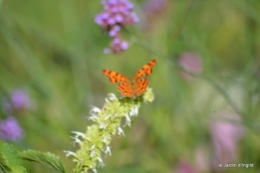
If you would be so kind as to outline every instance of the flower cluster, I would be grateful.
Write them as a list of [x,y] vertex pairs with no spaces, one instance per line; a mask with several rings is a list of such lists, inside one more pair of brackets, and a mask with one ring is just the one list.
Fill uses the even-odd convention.
[[139,20],[136,14],[132,12],[134,5],[127,0],[103,0],[102,3],[104,8],[103,12],[95,16],[95,22],[99,25],[107,32],[109,36],[114,38],[114,40],[110,43],[111,49],[105,49],[105,53],[119,53],[127,49],[129,44],[125,41],[121,39],[121,37],[120,30],[123,28],[138,22]]
[[5,141],[18,141],[23,137],[23,133],[21,128],[17,120],[13,116],[14,114],[25,110],[29,110],[33,108],[33,105],[31,100],[27,93],[23,90],[15,90],[11,93],[10,97],[3,99],[2,106],[2,110],[4,114],[7,118],[6,119],[1,121],[0,124],[0,139],[4,140]]
[[126,119],[125,120],[124,126],[131,126],[131,119],[133,116],[137,116],[139,108],[142,102],[150,102],[154,99],[153,94],[150,88],[148,88],[146,93],[142,96],[135,99],[131,99],[127,98],[119,99],[113,94],[109,94],[109,95],[105,100],[104,108],[100,109],[96,107],[92,107],[88,119],[93,121],[95,123],[88,127],[86,133],[76,132],[71,132],[75,135],[72,138],[75,144],[78,144],[80,148],[75,152],[69,151],[65,151],[66,156],[73,156],[73,161],[77,163],[77,165],[74,172],[79,173],[86,172],[89,170],[93,170],[93,172],[97,172],[96,168],[105,166],[105,165],[102,159],[102,154],[111,155],[110,143],[113,135],[124,136],[124,132],[121,126],[122,119]]

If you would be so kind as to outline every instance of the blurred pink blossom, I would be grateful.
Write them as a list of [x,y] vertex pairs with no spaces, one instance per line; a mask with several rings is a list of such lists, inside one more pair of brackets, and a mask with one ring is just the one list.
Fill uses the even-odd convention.
[[[201,74],[202,70],[202,65],[201,58],[198,54],[191,52],[185,52],[181,54],[178,61],[179,61],[179,64],[185,69],[195,74]],[[192,76],[184,72],[181,72],[181,75],[185,80],[190,81],[194,79]]]
[[207,150],[204,150],[208,148],[206,147],[202,147],[204,148],[198,148],[196,151],[196,156],[195,154],[196,162],[196,167],[198,172],[205,172],[209,171],[209,163],[208,159],[209,160],[206,153],[204,152]]
[[144,12],[147,16],[151,16],[155,14],[156,13],[160,13],[158,12],[164,11],[167,6],[167,0],[146,0],[143,5]]
[[175,169],[175,173],[196,173],[196,171],[194,167],[187,162],[185,161],[181,161],[177,166],[176,171]]
[[244,137],[245,133],[245,129],[241,124],[237,123],[238,119],[237,116],[230,115],[225,113],[221,113],[220,116],[225,118],[226,119],[230,119],[237,122],[232,122],[221,120],[215,121],[211,123],[210,131],[213,144],[213,152],[212,165],[214,170],[222,170],[219,166],[220,163],[231,163],[235,161],[236,159],[236,155],[237,155],[236,151],[239,140],[240,140]]
[[143,9],[146,17],[147,19],[147,24],[146,29],[150,29],[157,23],[158,19],[161,19],[163,14],[167,11],[168,4],[168,0],[146,0],[143,5]]

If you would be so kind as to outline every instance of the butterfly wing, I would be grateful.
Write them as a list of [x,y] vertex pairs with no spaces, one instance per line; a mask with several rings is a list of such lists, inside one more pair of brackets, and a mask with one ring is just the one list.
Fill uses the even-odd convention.
[[121,93],[124,97],[134,97],[133,87],[130,84],[130,82],[128,78],[123,75],[120,74],[116,72],[107,70],[103,70],[103,74],[108,77],[111,83],[119,83],[117,88]]
[[103,74],[108,77],[111,83],[125,82],[129,82],[128,81],[127,77],[124,76],[116,72],[108,70],[103,70]]
[[129,82],[123,82],[119,84],[117,89],[121,92],[124,97],[128,97],[132,98],[136,96],[135,95],[133,91],[133,87],[131,86]]
[[153,66],[157,64],[155,63],[157,63],[155,59],[151,61],[143,66],[135,75],[135,79],[138,79],[142,77],[151,75],[152,73]]
[[139,78],[141,79],[136,80],[136,89],[135,96],[137,97],[143,94],[146,90],[148,85],[149,85],[149,81],[148,80],[144,78]]
[[148,76],[152,74],[152,70],[153,68],[156,64],[157,63],[155,59],[146,64],[136,73],[135,78],[136,88],[135,86],[136,91],[135,89],[135,95],[138,96],[142,95],[146,90],[148,85],[149,85],[149,81],[145,78],[142,77],[147,76]]

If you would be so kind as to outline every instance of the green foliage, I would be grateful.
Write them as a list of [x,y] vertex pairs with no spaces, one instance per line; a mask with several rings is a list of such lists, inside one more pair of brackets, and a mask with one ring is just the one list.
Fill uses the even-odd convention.
[[63,164],[59,157],[53,154],[48,152],[46,153],[34,150],[25,150],[27,151],[22,151],[20,154],[21,158],[25,160],[32,161],[44,164],[49,166],[55,169],[60,172],[65,173],[65,169]]
[[0,140],[0,169],[5,173],[25,173],[27,172],[25,168],[21,165],[22,163],[22,161],[17,150],[11,145],[7,143],[1,142]]

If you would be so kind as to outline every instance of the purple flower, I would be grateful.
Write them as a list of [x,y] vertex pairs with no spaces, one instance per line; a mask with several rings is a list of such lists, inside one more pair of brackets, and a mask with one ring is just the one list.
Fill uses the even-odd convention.
[[32,105],[29,97],[25,91],[23,90],[14,90],[11,95],[11,101],[15,109],[31,109],[32,107]]
[[23,134],[22,130],[17,121],[14,117],[9,117],[9,118],[0,122],[0,139],[4,140],[5,141],[18,141],[22,138]]
[[16,111],[30,110],[34,108],[34,105],[30,98],[24,90],[14,90],[11,94],[10,98],[4,98],[2,102],[2,109],[4,114],[7,115],[11,115]]
[[111,49],[108,48],[104,49],[104,53],[108,54],[109,53],[120,53],[128,48],[128,46],[129,46],[127,41],[121,40],[121,38],[119,37],[115,37],[111,43],[111,45],[110,43]]
[[121,28],[120,26],[116,26],[109,31],[109,36],[114,37],[117,35]]
[[[95,22],[99,25],[107,32],[110,37],[114,37],[114,40],[119,38],[120,34],[121,28],[123,28],[138,22],[139,20],[138,16],[134,13],[132,11],[134,7],[134,5],[127,0],[102,0],[102,4],[104,8],[104,11],[99,14],[95,16]],[[112,44],[110,45],[112,50],[106,49],[105,49],[104,53],[112,53],[110,52],[119,53],[128,48],[128,43],[124,41],[121,46],[121,41],[119,45],[113,41],[112,40]]]
[[104,11],[96,16],[95,18],[95,22],[99,25],[105,30],[109,32],[112,29],[116,26],[125,27],[134,23],[138,22],[137,16],[136,14],[132,12],[134,5],[127,0],[103,0],[102,2],[104,9]]

